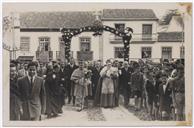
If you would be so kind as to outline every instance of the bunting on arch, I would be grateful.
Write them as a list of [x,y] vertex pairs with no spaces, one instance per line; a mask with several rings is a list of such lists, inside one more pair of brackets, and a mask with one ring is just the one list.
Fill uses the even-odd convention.
[[125,28],[125,31],[123,32],[121,32],[117,30],[114,28],[107,26],[103,25],[99,22],[95,22],[93,26],[88,26],[77,29],[73,29],[63,28],[61,29],[63,41],[65,42],[65,57],[69,62],[70,58],[70,53],[71,41],[72,37],[82,33],[83,32],[94,32],[93,35],[94,36],[98,36],[102,35],[103,31],[107,31],[116,35],[117,36],[122,37],[123,42],[124,46],[124,61],[129,61],[129,53],[130,45],[130,41],[132,37],[133,29],[129,27]]

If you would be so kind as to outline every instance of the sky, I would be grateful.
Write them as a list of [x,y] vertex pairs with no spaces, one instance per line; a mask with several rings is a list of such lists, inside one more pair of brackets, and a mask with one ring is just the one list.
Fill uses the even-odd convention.
[[158,18],[160,18],[164,15],[166,11],[170,9],[174,9],[178,8],[178,3],[163,3],[165,2],[157,3],[128,3],[115,3],[111,2],[107,3],[51,3],[48,2],[44,3],[3,3],[3,9],[2,7],[3,15],[3,16],[11,14],[9,13],[12,12],[17,12],[36,11],[96,11],[104,9],[135,9],[153,9],[153,10]]

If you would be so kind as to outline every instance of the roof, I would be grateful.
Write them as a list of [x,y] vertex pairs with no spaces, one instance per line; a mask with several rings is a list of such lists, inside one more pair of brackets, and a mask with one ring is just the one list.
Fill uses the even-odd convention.
[[173,15],[166,16],[166,18],[159,21],[159,25],[169,25],[172,19],[174,18],[180,25],[184,24],[183,21],[183,17],[182,19],[181,15],[177,14],[171,14]]
[[159,33],[158,34],[158,42],[182,42],[184,38],[184,33],[180,32],[161,32]]
[[20,16],[20,22],[21,28],[59,28],[63,27],[72,28],[78,28],[80,27],[92,25],[95,19],[95,16],[91,13],[93,12],[27,12],[25,13],[21,13]]
[[126,19],[131,20],[158,20],[158,19],[152,9],[104,9],[103,12],[102,20],[122,20]]
[[[59,28],[63,27],[70,28],[79,28],[85,26],[89,26],[93,24],[96,18],[96,17],[92,11],[73,11],[71,12],[30,12],[20,13],[20,26],[22,29],[35,28],[44,28],[42,29],[49,28]],[[157,18],[154,13],[153,10],[149,9],[104,9],[101,18],[103,20],[157,20]]]

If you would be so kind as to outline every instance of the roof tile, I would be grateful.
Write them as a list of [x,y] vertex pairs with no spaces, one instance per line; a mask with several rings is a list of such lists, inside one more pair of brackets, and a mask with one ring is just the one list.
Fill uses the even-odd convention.
[[182,42],[184,38],[184,33],[180,32],[160,32],[162,33],[158,33],[158,42]]
[[133,19],[157,19],[157,18],[155,14],[152,9],[105,9],[103,10],[103,14],[102,18],[105,19],[118,19],[120,18],[124,19],[122,18]]

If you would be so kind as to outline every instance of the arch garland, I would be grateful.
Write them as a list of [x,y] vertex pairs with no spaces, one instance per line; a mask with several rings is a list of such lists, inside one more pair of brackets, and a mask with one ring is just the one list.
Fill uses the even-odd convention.
[[131,33],[133,33],[133,29],[129,27],[126,27],[124,32],[119,31],[114,28],[107,26],[101,24],[103,23],[97,22],[92,26],[88,26],[77,29],[73,29],[63,28],[61,29],[62,37],[63,40],[65,44],[65,57],[69,63],[70,57],[70,53],[71,41],[72,37],[82,33],[83,32],[94,32],[93,35],[94,36],[98,36],[102,35],[103,31],[107,31],[116,35],[117,36],[122,37],[123,42],[124,46],[124,61],[129,61],[129,53],[130,45],[130,41],[132,37]]

